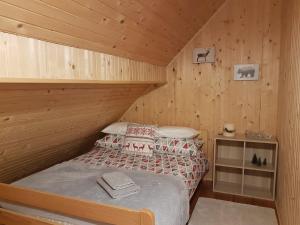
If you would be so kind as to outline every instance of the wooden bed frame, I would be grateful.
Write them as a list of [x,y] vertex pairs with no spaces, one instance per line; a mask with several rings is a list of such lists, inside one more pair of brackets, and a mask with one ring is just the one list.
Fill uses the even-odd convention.
[[[149,209],[135,210],[104,204],[100,204],[90,201],[49,193],[2,183],[0,183],[0,200],[6,202],[38,209],[67,216],[76,218],[93,223],[106,223],[116,225],[155,225],[155,216]],[[48,220],[26,215],[9,210],[0,208],[0,225],[57,225],[60,223],[52,222]],[[199,137],[207,143],[207,132],[201,130]],[[204,151],[206,151],[207,144],[205,147],[204,145]]]
[[[104,204],[100,204],[90,201],[43,192],[7,184],[0,184],[0,199],[6,202],[23,205],[56,213],[96,223],[102,222],[117,225],[155,225],[155,218],[153,213],[147,209],[139,211]],[[28,224],[33,225],[52,225],[57,223],[46,220],[24,215],[8,210],[0,208],[0,225],[24,225]]]

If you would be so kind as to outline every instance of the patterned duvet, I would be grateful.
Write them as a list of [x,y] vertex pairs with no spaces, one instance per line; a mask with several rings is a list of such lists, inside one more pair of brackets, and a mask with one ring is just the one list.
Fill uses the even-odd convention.
[[119,168],[123,168],[131,170],[138,170],[147,171],[156,174],[160,174],[177,176],[181,177],[184,181],[186,186],[189,191],[189,196],[191,198],[196,189],[199,182],[202,178],[206,172],[208,168],[208,162],[204,154],[200,150],[196,156],[192,156],[172,155],[168,154],[154,153],[153,156],[134,155],[121,152],[121,150],[116,150],[99,147],[94,147],[91,151],[72,160],[74,162],[79,162],[94,167],[92,168],[102,167]]

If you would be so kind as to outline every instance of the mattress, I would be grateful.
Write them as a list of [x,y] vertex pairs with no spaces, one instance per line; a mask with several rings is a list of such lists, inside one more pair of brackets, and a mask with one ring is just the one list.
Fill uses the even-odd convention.
[[71,161],[76,162],[96,168],[106,167],[113,168],[122,168],[130,170],[145,171],[150,172],[154,174],[169,175],[173,176],[178,177],[183,180],[189,193],[190,198],[191,198],[197,187],[200,181],[208,170],[208,161],[202,151],[198,151],[197,156],[191,156],[175,155],[156,153],[154,152],[153,156],[148,156],[128,154],[124,153],[120,150],[99,147],[95,146],[91,151],[76,158]]
[[[146,208],[151,210],[155,215],[155,225],[185,225],[189,217],[189,202],[188,193],[184,183],[180,177],[159,175],[143,171],[130,171],[125,169],[115,168],[92,168],[88,165],[84,165],[74,161],[69,161],[49,168],[18,181],[13,184],[15,185],[58,194],[68,196],[75,197],[100,203],[115,205],[138,210]],[[141,187],[140,193],[121,199],[112,199],[96,182],[97,178],[102,176],[103,173],[111,172],[114,171],[121,171],[128,175],[135,183]],[[61,221],[62,224],[83,225],[89,225],[93,223],[82,221],[78,219],[63,216],[56,214],[21,206],[0,202],[0,206],[14,211],[37,217],[49,219],[53,221]]]

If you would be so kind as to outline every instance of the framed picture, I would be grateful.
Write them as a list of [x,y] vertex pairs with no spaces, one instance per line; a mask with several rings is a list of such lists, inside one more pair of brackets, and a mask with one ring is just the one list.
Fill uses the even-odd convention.
[[215,48],[195,48],[193,51],[193,63],[199,63],[197,64],[204,63],[214,63],[215,61]]
[[234,80],[243,81],[249,81],[258,80],[259,78],[259,64],[241,64],[239,65],[235,65],[234,68]]

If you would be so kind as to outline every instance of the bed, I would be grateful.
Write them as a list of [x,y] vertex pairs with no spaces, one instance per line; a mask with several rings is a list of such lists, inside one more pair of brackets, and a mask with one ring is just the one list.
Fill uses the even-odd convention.
[[[29,219],[43,221],[39,224],[71,224],[76,225],[105,224],[152,225],[184,225],[189,219],[189,200],[192,196],[197,186],[207,170],[207,160],[201,151],[195,156],[183,156],[164,154],[153,154],[153,156],[146,156],[127,154],[112,149],[95,146],[92,150],[72,160],[59,164],[18,181],[10,185],[0,184],[0,199],[7,201],[0,203],[4,209],[0,209],[0,220],[3,215],[12,217],[11,213],[21,216],[26,215]],[[111,199],[103,189],[95,183],[96,178],[109,171],[121,171],[127,174],[142,188],[138,194],[119,200]],[[50,199],[52,205],[45,207],[42,203],[34,202],[29,199],[23,198],[25,194],[36,194],[38,199]],[[80,201],[81,205],[87,204],[89,209],[93,209],[88,214],[75,212],[71,210],[78,205]],[[58,202],[69,205],[69,211],[64,207],[60,206]],[[12,192],[11,196],[5,195],[3,191]],[[106,216],[116,210],[115,216]],[[206,137],[205,133],[201,131],[201,138]],[[96,211],[96,205],[103,210]],[[128,216],[130,222],[125,222]],[[23,196],[17,198],[17,194]],[[21,206],[18,204],[25,205],[30,207]],[[83,212],[87,208],[81,208]]]
[[146,171],[155,174],[169,175],[181,178],[184,182],[188,191],[190,199],[195,191],[201,179],[207,170],[208,168],[208,162],[203,152],[199,152],[197,156],[187,156],[164,154],[154,153],[152,157],[147,156],[139,155],[126,154],[121,151],[111,150],[113,149],[107,149],[95,146],[91,151],[72,160],[73,162],[77,162],[81,164],[86,165],[93,168],[100,168],[104,167],[115,168],[122,168],[130,170]]

